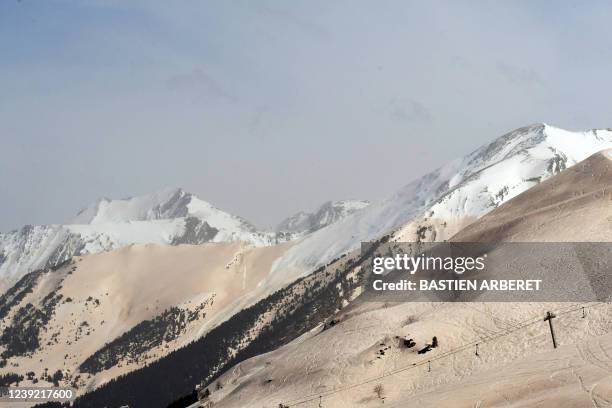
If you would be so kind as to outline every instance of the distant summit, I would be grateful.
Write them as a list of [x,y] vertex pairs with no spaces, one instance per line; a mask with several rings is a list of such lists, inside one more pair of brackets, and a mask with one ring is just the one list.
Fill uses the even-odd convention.
[[170,188],[143,195],[124,199],[110,200],[105,198],[97,201],[84,209],[72,220],[70,224],[78,224],[99,225],[111,223],[122,223],[138,221],[170,220],[180,218],[191,217],[205,222],[210,226],[218,230],[221,235],[219,241],[243,240],[247,242],[253,241],[250,235],[254,234],[258,235],[266,233],[262,231],[258,231],[256,227],[241,217],[230,214],[215,207],[209,203],[180,188]]
[[299,212],[281,222],[275,229],[278,232],[284,232],[300,234],[307,234],[323,228],[340,220],[368,206],[371,202],[363,200],[344,200],[340,201],[329,201],[325,203],[314,212],[310,213],[304,212]]
[[69,223],[72,224],[97,224],[113,222],[142,221],[183,217],[188,214],[188,205],[193,196],[179,188],[168,188],[144,195],[122,199],[114,199],[103,198],[91,204],[77,214]]
[[260,230],[243,218],[224,211],[180,188],[167,188],[143,195],[122,199],[102,198],[87,206],[65,225],[54,225],[25,226],[18,230],[0,234],[0,295],[5,286],[33,270],[56,265],[76,255],[84,255],[114,250],[133,244],[159,244],[163,245],[196,244],[211,242],[242,242],[259,247],[279,244],[305,235],[339,220],[367,205],[365,201],[348,201],[328,202],[313,214],[304,214],[304,219],[285,222],[291,228],[268,231]]
[[56,265],[76,255],[83,255],[114,250],[133,244],[200,244],[208,242],[231,242],[240,241],[255,246],[268,246],[291,240],[294,235],[257,230],[252,224],[240,217],[225,212],[179,188],[172,188],[130,198],[113,200],[104,198],[91,204],[77,214],[67,225],[52,225],[25,226],[18,230],[0,234],[0,294],[5,285],[33,270]]

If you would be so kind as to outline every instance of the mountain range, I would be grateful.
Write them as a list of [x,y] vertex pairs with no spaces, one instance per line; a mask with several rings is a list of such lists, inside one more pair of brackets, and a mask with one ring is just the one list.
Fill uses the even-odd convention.
[[[352,201],[329,202],[311,213],[301,212],[281,222],[274,232],[260,231],[240,217],[230,215],[178,188],[123,200],[101,200],[87,207],[66,225],[28,226],[0,236],[0,274],[7,288],[1,297],[0,374],[23,372],[25,383],[53,383],[53,373],[61,373],[62,383],[79,387],[77,407],[130,406],[164,407],[181,398],[192,403],[199,397],[226,407],[273,406],[367,379],[401,364],[418,363],[417,356],[401,351],[401,339],[412,338],[420,346],[433,336],[444,338],[444,348],[457,346],[477,335],[510,326],[499,317],[531,318],[541,311],[536,307],[506,305],[495,311],[460,309],[455,305],[400,305],[391,312],[383,305],[361,301],[361,241],[441,241],[466,237],[476,240],[610,239],[607,226],[609,153],[596,153],[612,147],[612,133],[609,129],[571,132],[541,123],[511,131],[470,153],[410,182],[387,199],[378,202]],[[393,389],[432,390],[434,385],[455,383],[480,370],[497,368],[503,363],[493,358],[480,365],[459,361],[455,374],[438,377],[409,377],[403,389],[398,381]],[[366,388],[354,394],[353,406],[375,406],[381,398]],[[600,312],[588,335],[604,335],[607,313]],[[531,350],[517,344],[507,346],[513,359],[528,356]],[[347,396],[328,397],[328,406],[342,406]],[[407,398],[394,391],[388,398],[400,402]]]
[[0,234],[0,293],[8,284],[13,283],[27,272],[57,265],[75,256],[110,251],[134,244],[164,244],[168,245],[191,244],[200,244],[208,242],[243,242],[255,246],[270,246],[298,238],[335,222],[366,206],[366,201],[350,200],[324,203],[314,214],[301,212],[283,221],[276,232],[258,230],[255,226],[242,218],[223,211],[179,188],[162,190],[141,196],[117,200],[101,199],[83,209],[68,223],[61,225],[27,225],[18,230]]
[[271,278],[281,283],[285,283],[297,278],[345,253],[356,250],[361,242],[368,242],[393,231],[396,240],[411,241],[419,240],[440,241],[447,239],[463,228],[508,200],[601,150],[612,148],[612,131],[607,129],[578,132],[567,131],[545,124],[535,124],[512,131],[477,149],[473,152],[411,182],[385,200],[373,203],[364,209],[306,237],[295,245],[275,263]]

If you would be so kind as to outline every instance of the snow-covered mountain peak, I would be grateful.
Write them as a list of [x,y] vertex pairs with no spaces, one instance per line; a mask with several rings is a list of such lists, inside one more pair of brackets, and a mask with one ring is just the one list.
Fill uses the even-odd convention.
[[270,285],[300,276],[316,267],[358,247],[360,242],[376,239],[392,231],[397,231],[392,238],[406,241],[446,239],[457,230],[531,187],[599,151],[612,148],[612,131],[608,129],[577,132],[568,131],[543,123],[539,123],[517,129],[503,135],[463,157],[455,160],[409,183],[386,200],[374,203],[360,211],[310,235],[292,247],[275,265]]
[[301,234],[307,234],[325,227],[338,221],[368,206],[371,202],[363,200],[342,200],[338,201],[329,201],[320,206],[317,210],[311,213],[301,211],[284,220],[276,227],[276,231],[281,232],[285,232]]
[[112,200],[104,198],[95,202],[83,210],[72,220],[70,224],[81,224],[98,225],[112,223],[118,223],[172,219],[187,217],[194,217],[206,222],[213,227],[223,230],[242,230],[255,233],[257,229],[247,221],[242,218],[220,210],[211,204],[180,188],[167,188],[143,195],[129,198]]
[[8,233],[0,233],[0,294],[4,282],[13,281],[29,271],[57,264],[75,255],[83,255],[113,250],[132,244],[199,244],[209,242],[229,242],[240,241],[255,246],[269,246],[292,239],[295,234],[260,231],[244,219],[221,210],[178,187],[156,191],[145,195],[122,199],[100,199],[83,210],[68,224],[58,225],[30,226]]
[[71,220],[70,224],[100,224],[112,222],[142,221],[160,219],[165,219],[182,217],[187,215],[187,204],[192,200],[192,195],[184,191],[180,188],[167,188],[144,195],[122,199],[113,199],[103,198],[91,204],[79,212],[76,217]]
[[538,123],[516,129],[501,136],[490,143],[481,147],[466,157],[468,160],[466,164],[473,171],[481,171],[485,166],[489,166],[518,154],[523,155],[527,154],[538,155],[538,150],[554,150],[558,152],[569,152],[574,156],[580,156],[584,158],[598,150],[601,144],[610,142],[612,133],[609,129],[595,129],[587,131],[577,132],[565,130],[545,123]]
[[[517,129],[502,136],[462,158],[454,161],[423,177],[421,181],[434,179],[442,182],[438,191],[440,195],[434,199],[429,216],[446,217],[452,214],[456,216],[479,216],[532,186],[599,151],[612,147],[612,131],[606,129],[577,132],[569,131],[546,124],[540,123]],[[406,194],[413,194],[409,184],[402,192]]]

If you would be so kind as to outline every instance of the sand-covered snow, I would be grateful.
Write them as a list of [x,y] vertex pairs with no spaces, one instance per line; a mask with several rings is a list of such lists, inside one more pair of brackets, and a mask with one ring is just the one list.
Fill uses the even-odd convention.
[[[404,407],[603,407],[612,404],[612,305],[596,303],[582,304],[560,303],[413,303],[390,304],[362,302],[359,298],[334,317],[339,323],[325,330],[321,327],[274,351],[243,362],[229,370],[218,380],[223,387],[218,391],[214,386],[210,399],[219,407],[276,407],[281,403],[291,407],[319,407],[319,396],[323,407],[374,407],[383,406]],[[451,239],[458,241],[612,241],[612,161],[608,152],[594,155],[507,202],[461,231]],[[557,314],[554,323],[559,348],[554,351],[548,324],[543,318],[548,310]],[[435,335],[439,346],[424,354],[417,352],[431,342]],[[415,343],[414,347],[405,346],[408,338]]]
[[44,275],[34,288],[11,312],[2,322],[6,328],[15,312],[29,302],[38,307],[48,293],[62,296],[51,321],[41,330],[40,348],[30,355],[10,358],[7,365],[0,372],[36,372],[37,378],[45,367],[52,373],[59,369],[71,373],[73,377],[78,375],[77,367],[96,351],[142,321],[154,318],[173,306],[193,311],[201,307],[199,318],[188,324],[184,332],[174,339],[148,351],[138,363],[125,363],[104,371],[93,377],[82,376],[88,388],[161,357],[169,352],[190,342],[253,301],[252,295],[269,271],[273,261],[289,247],[291,243],[270,247],[252,247],[242,242],[213,244],[166,246],[152,244],[144,245],[132,245],[118,250],[75,258],[73,263]]

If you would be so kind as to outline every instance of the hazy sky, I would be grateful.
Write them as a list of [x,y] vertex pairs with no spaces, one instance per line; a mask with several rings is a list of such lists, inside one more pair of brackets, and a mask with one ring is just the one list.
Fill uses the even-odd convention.
[[546,122],[572,130],[612,126],[612,6],[605,2],[352,1],[65,1],[3,0],[0,7],[0,231],[27,224],[64,222],[89,202],[103,196],[119,198],[171,186],[181,186],[216,205],[266,228],[299,209],[312,209],[327,199],[383,198],[416,177],[512,129],[535,122]]

